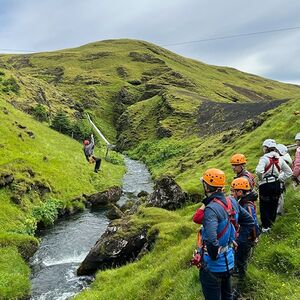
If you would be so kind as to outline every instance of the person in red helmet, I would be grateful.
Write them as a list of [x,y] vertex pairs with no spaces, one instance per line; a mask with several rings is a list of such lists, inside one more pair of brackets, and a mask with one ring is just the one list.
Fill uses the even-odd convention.
[[83,142],[84,146],[83,150],[86,158],[89,163],[95,163],[94,173],[98,173],[101,163],[101,158],[98,158],[94,156],[94,146],[95,146],[93,134],[91,134],[91,140],[84,140]]

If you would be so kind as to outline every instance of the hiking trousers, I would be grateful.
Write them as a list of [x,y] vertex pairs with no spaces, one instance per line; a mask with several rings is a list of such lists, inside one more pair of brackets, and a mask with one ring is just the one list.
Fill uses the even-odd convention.
[[96,172],[97,173],[100,168],[101,162],[101,158],[96,158],[98,157],[93,156],[93,158],[95,161],[95,165],[94,172]]
[[253,242],[249,240],[241,242],[238,241],[238,246],[237,250],[235,254],[236,266],[237,273],[239,277],[244,277],[246,274],[248,262],[250,258],[252,251]]
[[232,300],[233,298],[231,279],[231,275],[227,272],[215,273],[217,272],[211,272],[204,268],[200,270],[199,278],[200,276],[200,282],[202,287],[202,291],[206,300]]
[[279,199],[280,195],[264,196],[260,195],[259,200],[260,198],[260,204],[259,202],[260,210],[260,214],[262,226],[264,228],[270,228],[273,223],[275,222],[277,214],[277,211]]

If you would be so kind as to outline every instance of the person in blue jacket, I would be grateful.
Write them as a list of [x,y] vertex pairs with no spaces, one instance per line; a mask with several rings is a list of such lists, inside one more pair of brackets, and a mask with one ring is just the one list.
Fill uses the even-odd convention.
[[223,189],[225,185],[225,176],[224,172],[218,169],[213,168],[205,171],[201,180],[202,181],[206,197],[203,201],[205,205],[202,233],[202,252],[201,257],[200,280],[204,296],[206,300],[233,300],[233,295],[231,281],[231,274],[234,267],[234,248],[238,223],[242,227],[244,232],[249,235],[254,225],[253,219],[235,200],[225,196]]

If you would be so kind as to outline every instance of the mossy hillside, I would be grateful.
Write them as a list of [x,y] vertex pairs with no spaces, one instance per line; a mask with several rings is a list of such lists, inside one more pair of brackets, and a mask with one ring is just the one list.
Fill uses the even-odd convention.
[[[71,138],[60,134],[50,129],[46,125],[36,121],[19,111],[14,109],[4,103],[1,103],[0,116],[1,114],[1,153],[0,162],[3,168],[10,170],[14,173],[14,168],[21,172],[15,176],[30,177],[30,174],[26,174],[26,167],[31,168],[37,177],[44,178],[55,194],[67,199],[80,195],[83,191],[90,192],[101,190],[110,186],[119,184],[124,170],[123,166],[111,164],[103,159],[103,174],[92,174],[93,166],[86,163],[82,149],[82,145]],[[101,144],[96,147],[96,153],[103,158],[107,149]],[[35,138],[31,138],[28,132],[32,132]],[[117,155],[110,151],[112,158]],[[8,114],[4,114],[4,106],[8,112]],[[24,129],[19,127],[25,127]]]
[[[85,193],[91,193],[104,190],[114,185],[120,185],[125,170],[121,157],[111,150],[110,154],[111,159],[114,163],[102,160],[101,171],[97,175],[93,171],[93,166],[87,163],[82,150],[82,145],[74,140],[49,128],[46,123],[41,123],[1,100],[0,105],[0,160],[1,172],[13,174],[14,178],[13,182],[0,190],[0,248],[2,252],[11,247],[15,247],[13,251],[7,250],[5,257],[13,266],[4,261],[0,263],[1,276],[0,285],[0,299],[18,299],[28,295],[30,285],[28,269],[23,267],[22,257],[27,260],[39,243],[33,236],[38,221],[42,222],[47,225],[52,223],[57,217],[57,209],[66,209],[71,212],[83,208],[82,198],[74,199]],[[103,145],[96,147],[96,155],[104,158],[106,150]],[[16,283],[12,269],[19,270],[18,283]]]
[[[228,185],[234,174],[229,163],[230,157],[235,153],[244,153],[248,159],[248,169],[254,171],[259,158],[262,154],[262,150],[261,145],[264,139],[272,137],[281,143],[290,144],[294,142],[294,134],[299,131],[300,120],[299,116],[294,114],[300,109],[299,98],[292,99],[273,110],[267,113],[267,120],[260,126],[254,130],[247,132],[239,132],[235,130],[231,130],[214,135],[201,137],[193,135],[187,136],[180,139],[174,137],[157,140],[151,140],[141,143],[134,149],[128,152],[132,157],[145,161],[154,177],[156,178],[163,174],[167,174],[172,175],[181,186],[189,193],[199,193],[200,184],[199,179],[206,168],[213,167],[218,167],[224,170],[228,175]],[[223,137],[230,137],[225,139]]]
[[[8,99],[24,110],[30,110],[37,103],[41,103],[46,106],[50,113],[63,109],[75,118],[83,117],[85,112],[90,112],[99,127],[112,143],[116,140],[115,122],[122,110],[119,110],[120,103],[116,102],[116,96],[123,87],[133,95],[133,102],[148,99],[156,95],[161,96],[165,93],[174,98],[175,118],[172,110],[160,120],[162,126],[175,132],[180,131],[183,112],[197,110],[200,101],[209,99],[214,101],[229,102],[263,101],[267,100],[291,97],[300,92],[298,87],[269,80],[229,68],[212,66],[182,57],[155,45],[142,41],[120,39],[122,40],[110,40],[88,44],[81,47],[52,52],[41,53],[26,55],[0,55],[1,67],[6,76],[14,75],[20,87],[20,95],[14,95]],[[126,103],[124,109],[135,103]],[[185,122],[189,117],[191,121],[191,116],[185,115]],[[131,130],[124,135],[132,134]],[[152,127],[149,132],[153,131]]]
[[[5,77],[14,76],[21,88],[18,94],[2,92],[3,98],[26,110],[29,101],[37,97],[32,104],[41,102],[44,97],[37,96],[36,82],[46,87],[46,99],[50,99],[48,103],[53,111],[62,108],[72,115],[80,111],[75,107],[78,101],[82,107],[81,113],[92,112],[98,126],[113,141],[115,133],[114,128],[116,117],[115,110],[117,106],[116,97],[124,85],[133,95],[134,103],[123,106],[121,110],[129,111],[131,126],[127,132],[121,131],[129,140],[137,134],[136,145],[141,141],[147,141],[139,147],[144,147],[144,154],[139,151],[136,156],[151,160],[150,168],[156,176],[166,172],[173,174],[178,182],[189,192],[200,192],[199,176],[207,166],[225,167],[226,172],[230,170],[228,162],[231,152],[236,150],[233,145],[239,139],[239,135],[225,143],[221,142],[223,133],[204,139],[197,136],[193,130],[196,117],[195,112],[201,103],[207,99],[225,102],[243,102],[259,98],[262,91],[265,99],[273,99],[291,97],[300,92],[298,87],[274,82],[230,69],[213,67],[180,57],[158,47],[139,41],[118,40],[91,44],[80,48],[50,53],[51,60],[47,53],[30,55],[28,60],[24,62],[24,56],[18,56],[15,62],[9,61],[13,56],[1,56],[5,69]],[[168,259],[168,247],[167,243],[149,259],[147,264],[142,266],[137,263],[138,269],[134,269],[135,276],[141,268],[146,275],[135,277],[123,284],[124,292],[118,291],[126,298],[131,291],[140,298],[146,298],[147,293],[156,295],[155,299],[168,298],[169,293],[174,300],[179,298],[194,299],[198,297],[197,271],[182,267],[190,257],[194,246],[194,233],[189,233],[189,229],[183,235],[180,230],[182,218],[189,219],[185,224],[190,224],[195,206],[182,211],[181,218],[162,211],[157,221],[157,226],[169,218],[177,220],[176,224],[167,224],[168,230],[162,225],[160,232],[171,245],[179,253],[181,258],[179,263]],[[7,229],[17,233],[20,228],[27,230],[29,226],[20,226],[25,222],[31,224],[32,218],[27,218],[29,210],[25,209],[40,200],[34,200],[33,194],[22,198],[22,205],[26,208],[21,210],[17,204],[11,205],[9,190],[5,188],[5,193],[1,194],[5,209],[13,216],[19,216],[13,222],[7,217]],[[253,165],[260,154],[260,143],[256,140],[265,138],[273,132],[272,128],[265,128],[266,132],[255,136],[248,142],[247,134],[240,139],[239,147],[249,143],[248,147],[242,148],[250,158]],[[172,131],[173,138],[157,140],[154,127],[158,125],[164,129]],[[147,274],[147,270],[158,256],[165,258],[164,271],[155,267],[152,274]],[[42,162],[33,163],[35,176],[42,182],[44,178],[49,183],[39,170]],[[55,196],[44,203],[48,211],[52,211],[53,203],[59,203],[60,198]],[[110,280],[111,274],[120,280],[118,274],[123,268],[99,274],[105,274],[106,282]],[[24,173],[30,174],[27,167],[25,172],[17,172],[27,183],[34,180]],[[32,92],[27,95],[26,84],[21,83],[22,79],[32,82]],[[64,166],[74,165],[74,160],[65,157],[61,162]],[[62,95],[52,106],[51,91]],[[291,123],[289,136],[286,140],[292,139],[292,129],[298,131],[295,125]],[[105,48],[109,52],[120,49],[111,56],[102,53]],[[18,171],[24,163],[22,159],[15,164]],[[158,288],[163,296],[155,294],[152,284]],[[59,139],[60,135],[53,136],[49,133],[48,140]],[[148,118],[153,116],[153,112],[158,112],[159,118]],[[61,192],[71,196],[72,189]],[[80,144],[72,141],[76,145],[81,154]],[[255,270],[258,276],[262,276],[261,270]],[[163,283],[160,279],[162,273],[166,279]],[[146,283],[147,289],[141,289],[142,283]],[[295,110],[299,110],[294,102],[291,102]],[[37,133],[28,123],[26,127]],[[274,275],[279,285],[282,280]],[[153,212],[149,210],[149,217],[153,218]],[[271,285],[267,285],[267,291],[271,291]],[[133,45],[143,46],[137,50]],[[236,89],[239,84],[245,89]],[[184,228],[195,228],[193,224]],[[181,236],[186,238],[180,244]],[[49,187],[55,191],[53,183]],[[22,184],[17,189],[24,190]],[[31,61],[36,58],[35,66]],[[116,280],[114,286],[120,286]],[[52,153],[49,148],[48,157]],[[94,178],[88,177],[92,183]],[[48,174],[55,175],[49,170]]]

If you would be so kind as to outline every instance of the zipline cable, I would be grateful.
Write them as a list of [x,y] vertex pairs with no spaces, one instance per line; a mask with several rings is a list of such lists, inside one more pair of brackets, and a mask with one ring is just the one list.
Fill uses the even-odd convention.
[[[298,30],[300,29],[300,26],[293,26],[295,27],[290,27],[274,29],[262,31],[253,32],[236,34],[227,35],[214,37],[210,37],[197,40],[179,42],[159,45],[157,46],[166,47],[177,46],[205,42],[235,38],[248,37],[258,35],[266,34],[285,31]],[[24,50],[16,49],[0,48],[0,51],[20,52],[33,53],[45,52],[49,52],[49,50],[40,51],[34,50]],[[122,52],[129,52],[123,50]],[[115,51],[117,52],[121,52],[122,51]],[[133,49],[136,50],[140,50],[138,49]]]

